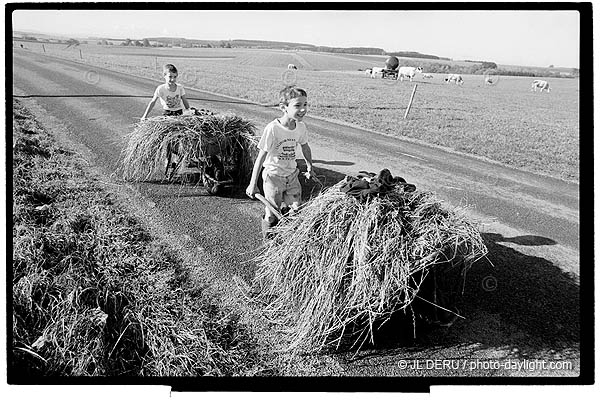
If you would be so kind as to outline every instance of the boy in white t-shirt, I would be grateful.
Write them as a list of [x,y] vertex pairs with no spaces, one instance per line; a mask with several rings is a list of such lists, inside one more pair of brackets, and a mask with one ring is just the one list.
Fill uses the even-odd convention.
[[[307,94],[305,90],[290,85],[280,92],[280,102],[279,107],[283,113],[281,117],[269,123],[265,128],[258,145],[259,153],[255,162],[250,182],[245,193],[252,198],[259,192],[257,185],[258,176],[262,167],[264,197],[279,209],[283,202],[293,210],[297,210],[301,202],[301,186],[298,179],[299,172],[296,161],[296,151],[299,144],[307,165],[306,178],[313,178],[311,149],[308,143],[308,137],[306,125],[302,120],[307,111]],[[262,222],[262,232],[265,239],[269,237],[269,229],[276,225],[278,221],[276,216],[266,207],[265,216]]]
[[183,115],[183,106],[187,111],[190,107],[186,97],[184,87],[180,84],[176,83],[178,72],[176,68],[173,64],[165,64],[163,67],[163,74],[165,83],[158,86],[155,91],[153,97],[147,107],[141,119],[144,120],[153,108],[159,98],[163,109],[163,115],[170,116],[179,115]]

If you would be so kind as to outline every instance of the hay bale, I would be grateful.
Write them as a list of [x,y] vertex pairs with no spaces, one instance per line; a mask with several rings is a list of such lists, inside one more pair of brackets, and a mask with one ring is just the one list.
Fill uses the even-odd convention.
[[399,187],[383,196],[370,198],[365,203],[340,191],[343,180],[308,202],[296,216],[285,218],[274,228],[275,238],[265,245],[264,252],[257,257],[258,268],[254,284],[262,289],[257,298],[266,302],[266,311],[277,315],[288,328],[291,341],[289,350],[319,351],[333,343],[340,343],[347,327],[359,328],[357,342],[361,347],[368,338],[373,343],[373,327],[398,311],[411,312],[411,302],[419,295],[419,288],[429,273],[440,266],[467,269],[472,263],[486,254],[487,250],[477,229],[456,211],[445,209],[432,193],[423,191],[405,192]]
[[189,160],[197,160],[214,154],[219,156],[223,164],[234,166],[234,179],[241,181],[247,181],[251,173],[254,160],[257,154],[256,145],[259,139],[254,135],[255,127],[252,123],[232,114],[214,114],[207,112],[199,115],[179,116],[175,117],[161,116],[146,119],[136,124],[127,144],[122,153],[122,167],[123,177],[128,180],[139,181],[147,180],[157,172],[163,172],[169,148],[176,149],[180,161]]

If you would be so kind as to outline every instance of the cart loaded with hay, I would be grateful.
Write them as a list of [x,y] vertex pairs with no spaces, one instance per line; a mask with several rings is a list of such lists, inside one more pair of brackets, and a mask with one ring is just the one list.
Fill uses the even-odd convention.
[[204,109],[198,110],[193,109],[193,115],[173,116],[160,116],[146,119],[136,124],[123,151],[122,164],[124,178],[133,181],[143,181],[157,178],[171,182],[180,182],[186,184],[203,185],[210,194],[217,194],[225,186],[243,183],[249,179],[256,155],[258,139],[254,134],[255,128],[253,124],[233,114],[216,114]]
[[262,253],[257,258],[257,271],[254,283],[257,301],[262,304],[270,320],[279,322],[288,335],[290,351],[314,352],[341,345],[359,349],[367,342],[375,343],[376,332],[397,315],[412,323],[405,324],[411,335],[416,335],[415,322],[419,320],[438,325],[449,325],[461,316],[455,305],[462,292],[466,272],[475,261],[486,255],[487,251],[479,232],[460,209],[451,209],[443,205],[432,192],[422,191],[398,176],[394,178],[387,168],[376,175],[367,173],[354,177],[347,177],[306,203],[297,214],[284,217],[273,229],[273,239],[266,243]]

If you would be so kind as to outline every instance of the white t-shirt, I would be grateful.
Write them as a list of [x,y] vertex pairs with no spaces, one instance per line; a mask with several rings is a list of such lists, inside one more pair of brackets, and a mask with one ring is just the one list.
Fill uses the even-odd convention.
[[176,84],[176,90],[173,92],[169,90],[167,83],[160,85],[156,88],[154,95],[155,98],[159,98],[163,109],[164,110],[174,111],[183,109],[182,101],[181,96],[185,95],[185,91],[183,86],[177,83]]
[[258,148],[267,152],[263,166],[267,173],[282,176],[288,176],[296,171],[297,166],[296,159],[296,152],[298,144],[302,145],[308,143],[308,135],[306,125],[302,122],[296,122],[296,127],[293,131],[285,127],[276,119],[268,124],[265,128],[258,144]]

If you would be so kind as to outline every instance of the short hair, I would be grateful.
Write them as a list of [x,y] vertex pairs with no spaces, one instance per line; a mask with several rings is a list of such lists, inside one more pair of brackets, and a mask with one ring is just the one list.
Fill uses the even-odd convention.
[[288,105],[290,100],[296,98],[303,96],[307,98],[307,93],[305,90],[292,85],[284,87],[280,92],[279,100],[280,104]]
[[178,72],[176,67],[172,64],[165,64],[163,67],[163,75],[164,75],[169,72],[172,73],[177,74]]

